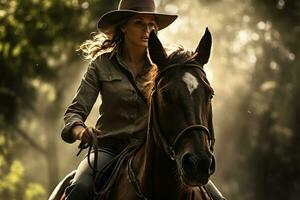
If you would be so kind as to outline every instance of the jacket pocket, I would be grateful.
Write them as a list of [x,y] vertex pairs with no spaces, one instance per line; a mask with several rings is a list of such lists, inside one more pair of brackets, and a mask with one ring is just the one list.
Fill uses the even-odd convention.
[[115,95],[122,93],[124,89],[123,86],[124,84],[121,75],[113,73],[101,73],[99,76],[100,83],[101,87],[101,91],[102,97],[103,99],[107,97],[110,98],[115,98]]
[[121,81],[122,79],[122,78],[119,74],[109,73],[101,73],[100,75],[99,73],[99,78],[100,82],[108,82],[117,81]]

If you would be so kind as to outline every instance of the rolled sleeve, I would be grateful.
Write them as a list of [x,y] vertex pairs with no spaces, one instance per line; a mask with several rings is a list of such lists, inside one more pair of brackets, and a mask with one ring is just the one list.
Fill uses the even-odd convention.
[[97,69],[93,61],[89,66],[81,81],[80,85],[77,91],[75,96],[72,101],[71,105],[69,105],[64,115],[64,119],[65,125],[61,133],[61,136],[63,140],[69,143],[72,143],[76,141],[71,132],[73,127],[77,125],[81,125],[85,127],[84,123],[92,108],[99,94],[100,88],[100,84],[98,76]]

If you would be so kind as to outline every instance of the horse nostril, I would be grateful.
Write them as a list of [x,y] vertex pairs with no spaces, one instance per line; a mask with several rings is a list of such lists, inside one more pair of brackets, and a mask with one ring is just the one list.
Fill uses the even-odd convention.
[[188,153],[184,155],[182,159],[182,166],[184,171],[188,173],[197,173],[201,172],[207,174],[212,174],[214,171],[214,163],[212,158],[206,155],[200,155],[189,153]]
[[207,156],[201,156],[199,159],[199,163],[198,168],[201,172],[208,173],[209,175],[211,166],[212,160]]
[[188,153],[184,155],[182,159],[182,166],[185,172],[186,171],[190,171],[196,169],[197,165],[197,160],[196,155],[190,154],[192,153]]
[[215,159],[213,155],[212,154],[211,161],[211,162],[209,170],[209,174],[211,175],[215,172],[216,166]]

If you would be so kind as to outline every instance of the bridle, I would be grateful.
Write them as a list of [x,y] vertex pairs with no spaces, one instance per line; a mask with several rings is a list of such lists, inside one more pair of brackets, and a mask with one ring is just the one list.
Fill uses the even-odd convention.
[[182,130],[176,137],[173,143],[168,140],[163,132],[159,123],[158,115],[157,96],[157,91],[158,91],[157,87],[159,84],[164,74],[172,69],[173,69],[180,66],[185,65],[185,67],[194,68],[199,70],[205,75],[204,71],[199,65],[195,64],[187,64],[183,63],[183,64],[176,63],[168,66],[163,69],[157,76],[152,94],[151,93],[150,109],[148,127],[148,132],[151,128],[151,124],[155,130],[158,134],[158,136],[163,145],[166,152],[172,160],[175,160],[176,155],[176,151],[178,144],[183,137],[195,130],[197,130],[202,133],[203,133],[207,136],[209,143],[210,147],[209,148],[212,153],[214,149],[215,138],[213,132],[214,131],[211,131],[205,126],[201,124],[194,124],[187,127]]
[[[211,131],[205,126],[201,124],[194,124],[189,126],[185,128],[178,134],[173,143],[168,140],[163,132],[159,123],[158,115],[157,96],[158,86],[164,74],[170,70],[177,67],[184,65],[187,67],[194,68],[199,70],[205,75],[204,70],[200,66],[196,64],[182,63],[178,63],[166,66],[162,71],[160,71],[156,77],[154,86],[153,91],[151,95],[148,125],[147,134],[151,134],[150,133],[153,127],[154,128],[166,152],[171,159],[171,160],[175,160],[176,156],[176,149],[181,139],[186,135],[190,133],[194,130],[198,130],[199,132],[204,133],[207,137],[209,142],[211,154],[213,152],[214,148],[215,139],[213,131]],[[130,180],[134,187],[137,195],[143,200],[147,200],[146,196],[143,193],[138,179],[133,169],[132,164],[134,155],[129,159],[128,168],[128,172]]]

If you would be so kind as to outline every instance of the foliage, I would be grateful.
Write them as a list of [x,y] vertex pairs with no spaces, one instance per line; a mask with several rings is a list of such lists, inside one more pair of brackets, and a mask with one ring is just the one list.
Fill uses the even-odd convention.
[[29,183],[27,188],[25,192],[25,198],[23,199],[28,200],[36,200],[45,199],[45,193],[46,193],[43,187],[40,186],[42,185],[31,183]]
[[66,3],[61,3],[61,1],[41,1],[37,0],[27,1],[19,1],[13,0],[11,1],[1,1],[0,20],[0,55],[2,75],[0,93],[2,103],[0,109],[3,120],[7,123],[14,123],[18,116],[17,114],[22,109],[33,109],[34,105],[34,97],[37,95],[35,89],[30,82],[32,78],[37,78],[50,81],[55,77],[55,73],[56,68],[48,63],[49,56],[59,55],[55,47],[55,43],[64,40],[69,33],[71,29],[77,25],[79,21],[73,20],[69,20],[84,12],[80,5],[72,3],[74,1],[63,1]]
[[[233,80],[234,84],[229,87],[232,94],[226,98],[228,94],[225,89],[229,86],[222,85],[222,96],[215,95],[224,100],[220,113],[230,113],[230,117],[225,117],[221,114],[219,124],[222,137],[217,139],[222,152],[220,161],[232,163],[231,165],[221,165],[219,169],[223,180],[224,190],[230,199],[298,199],[300,194],[300,175],[298,170],[300,165],[299,149],[299,126],[297,120],[299,116],[299,105],[297,101],[300,95],[298,75],[300,71],[298,55],[300,51],[299,39],[300,4],[296,1],[257,1],[253,0],[244,2],[244,9],[237,15],[241,18],[235,17],[235,21],[228,20],[226,16],[226,29],[222,33],[225,40],[229,41],[227,59],[231,59],[232,64],[225,66],[227,70],[221,70],[222,77],[232,76],[223,82],[229,85]],[[227,4],[232,3],[233,13],[238,11],[233,1],[228,1]]]
[[[24,179],[24,168],[20,161],[16,160],[15,159],[9,167],[5,161],[4,163],[4,158],[1,154],[0,156],[0,195],[1,199],[12,199],[37,200],[41,200],[46,198],[46,193],[44,189],[40,184],[34,183],[27,183]],[[8,168],[8,170],[6,173],[6,168]]]
[[[57,0],[4,0],[0,2],[0,62],[1,68],[0,91],[0,138],[4,141],[5,145],[1,146],[0,159],[6,164],[1,166],[1,175],[7,182],[1,184],[0,188],[3,199],[15,198],[14,193],[21,194],[17,199],[41,199],[41,195],[45,198],[45,191],[40,185],[27,183],[26,178],[23,173],[23,164],[12,158],[15,154],[14,149],[16,145],[22,149],[25,143],[22,139],[26,139],[32,145],[31,147],[41,153],[49,162],[57,156],[54,151],[47,150],[47,148],[55,147],[56,135],[41,131],[41,127],[38,128],[30,125],[42,123],[41,115],[48,114],[48,122],[52,121],[51,127],[53,127],[58,119],[59,112],[54,112],[53,107],[58,108],[61,102],[61,97],[63,92],[62,88],[68,84],[68,80],[59,82],[55,81],[69,68],[63,66],[70,66],[75,55],[75,50],[83,40],[87,38],[88,33],[95,30],[97,17],[106,9],[113,5],[110,1],[104,0],[87,1],[81,0],[67,0],[63,1]],[[53,188],[53,182],[57,176],[57,172],[51,169],[57,168],[57,162],[48,167],[51,172],[50,179],[54,179],[49,187]],[[42,138],[47,138],[45,148],[41,148],[39,145]],[[37,105],[37,100],[41,95],[46,94],[41,104]],[[42,106],[43,112],[38,111]],[[35,114],[36,118],[32,119]]]
[[[167,30],[166,34],[160,33],[161,39],[169,43],[179,41],[189,48],[195,48],[205,26],[209,27],[213,36],[212,57],[206,69],[216,92],[214,100],[215,125],[217,137],[216,151],[217,155],[217,173],[214,180],[228,199],[242,199],[247,200],[258,199],[298,199],[300,194],[300,160],[299,156],[300,148],[299,120],[300,106],[298,102],[300,97],[299,38],[299,23],[300,3],[296,0],[248,0],[244,1],[228,0],[198,0],[190,1],[168,0],[158,0],[160,12],[179,11],[179,20]],[[59,126],[57,120],[61,120],[62,103],[66,98],[65,90],[71,86],[81,70],[77,69],[78,57],[75,52],[81,42],[89,37],[89,33],[96,30],[96,21],[101,14],[117,6],[117,0],[64,0],[1,0],[0,5],[0,67],[1,71],[0,92],[0,199],[45,199],[46,193],[45,188],[54,188],[51,184],[47,186],[31,182],[32,172],[25,173],[29,162],[41,162],[41,158],[22,163],[16,157],[15,148],[17,144],[20,151],[29,153],[22,138],[18,132],[20,127],[35,141],[43,147],[42,154],[49,161],[54,161],[47,150],[48,146],[55,147],[50,141],[59,140],[58,134],[51,128]],[[38,127],[47,123],[47,128]]]
[[[253,112],[253,117],[247,122],[251,124],[255,127],[246,126],[244,134],[248,134],[248,141],[252,140],[254,145],[250,148],[251,156],[248,162],[254,178],[252,180],[258,183],[253,187],[256,194],[256,199],[297,199],[300,194],[300,175],[298,169],[300,165],[299,153],[300,149],[298,144],[300,140],[298,132],[299,126],[295,120],[300,110],[298,104],[295,100],[299,98],[300,93],[299,86],[299,79],[296,74],[300,72],[298,55],[300,51],[298,39],[300,35],[299,28],[300,15],[299,17],[300,5],[298,1],[288,1],[280,0],[276,2],[272,1],[257,1],[253,0],[253,5],[257,8],[256,12],[259,12],[259,18],[257,24],[264,36],[262,40],[262,48],[263,54],[258,58],[255,70],[252,76],[256,78],[251,80],[252,89],[248,96],[248,110],[249,106]],[[271,28],[269,31],[262,26],[270,24]]]
[[[300,194],[300,174],[298,169],[300,165],[299,148],[300,137],[298,133],[300,128],[297,121],[299,117],[299,98],[300,94],[299,79],[300,68],[298,55],[300,51],[299,39],[300,3],[294,0],[288,1],[284,0],[272,1],[249,0],[240,2],[232,0],[214,1],[199,0],[197,6],[196,1],[183,2],[166,0],[159,3],[165,7],[161,10],[178,10],[181,22],[178,29],[171,32],[164,39],[173,42],[175,37],[180,36],[181,40],[188,40],[184,46],[195,46],[195,35],[199,35],[199,27],[208,26],[212,32],[213,38],[212,56],[206,70],[216,92],[213,102],[215,115],[214,119],[217,137],[216,151],[217,155],[217,173],[213,178],[224,194],[229,199],[298,199]],[[213,71],[211,78],[209,71]]]

